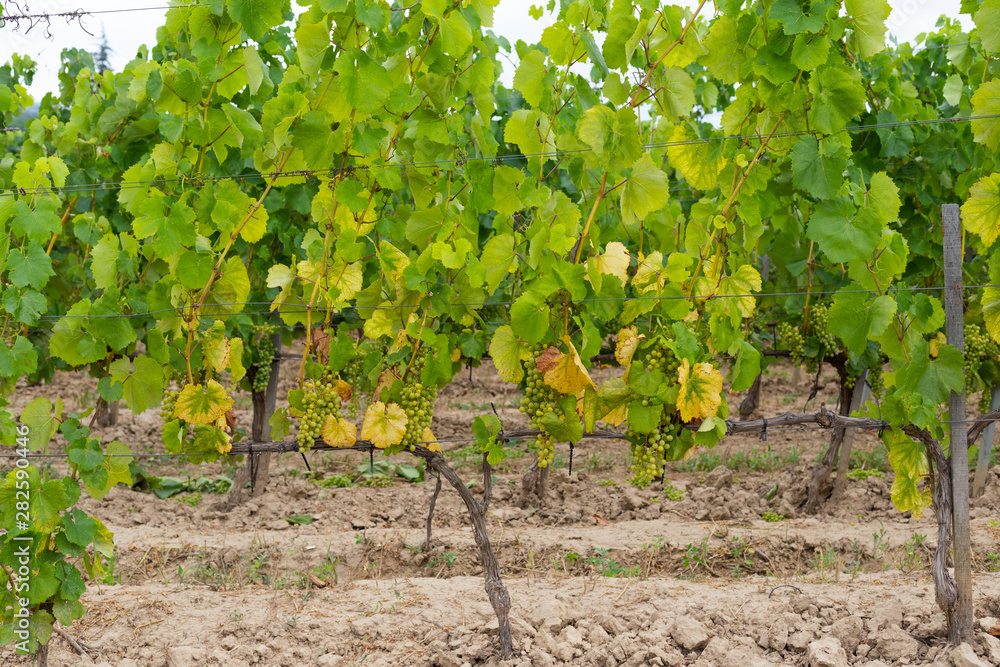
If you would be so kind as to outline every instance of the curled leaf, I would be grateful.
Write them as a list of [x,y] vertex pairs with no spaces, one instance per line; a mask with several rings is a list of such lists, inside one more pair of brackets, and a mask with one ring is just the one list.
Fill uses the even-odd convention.
[[443,452],[433,433],[429,427],[425,427],[422,432],[421,439],[425,448],[433,452]]
[[632,358],[640,343],[646,337],[643,335],[638,335],[636,326],[631,326],[622,329],[618,332],[615,354],[615,358],[622,367],[628,368]]

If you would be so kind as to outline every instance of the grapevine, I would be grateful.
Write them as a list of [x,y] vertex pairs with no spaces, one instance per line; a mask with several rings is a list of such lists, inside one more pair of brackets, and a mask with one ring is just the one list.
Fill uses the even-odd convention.
[[799,329],[795,327],[789,322],[785,321],[778,324],[777,331],[781,346],[790,352],[790,359],[794,365],[800,365],[804,357],[804,339]]

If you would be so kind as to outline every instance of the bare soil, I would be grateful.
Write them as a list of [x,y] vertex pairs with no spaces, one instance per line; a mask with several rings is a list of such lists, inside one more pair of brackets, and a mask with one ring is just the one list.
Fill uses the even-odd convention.
[[[935,603],[928,565],[937,540],[933,516],[904,517],[891,504],[892,473],[849,480],[844,498],[823,504],[816,516],[799,514],[811,468],[827,446],[827,431],[803,429],[727,438],[712,452],[699,452],[644,490],[628,486],[628,445],[618,441],[590,440],[575,448],[571,475],[568,448],[557,453],[544,502],[521,499],[521,477],[534,458],[525,443],[515,443],[495,475],[489,530],[512,600],[515,658],[502,664],[496,657],[496,621],[485,594],[472,532],[458,495],[445,486],[436,505],[431,545],[425,545],[427,508],[435,484],[394,479],[390,487],[326,488],[321,481],[337,474],[354,474],[368,459],[356,453],[310,453],[311,473],[297,454],[275,458],[266,493],[228,512],[220,509],[221,494],[165,499],[118,486],[104,500],[80,503],[112,528],[118,550],[113,583],[90,582],[84,600],[89,614],[68,630],[76,640],[101,648],[91,659],[79,657],[62,639],[53,637],[49,665],[183,666],[196,665],[444,665],[696,665],[700,667],[967,664],[968,652],[985,665],[1000,665],[1000,640],[987,634],[1000,616],[1000,466],[991,471],[986,492],[972,507],[977,639],[965,652],[945,650],[945,620]],[[457,379],[439,394],[433,427],[452,464],[475,491],[482,491],[480,456],[469,443],[471,421],[495,406],[506,428],[524,425],[516,389],[502,382],[488,363]],[[837,389],[833,373],[822,376],[818,395],[806,405],[813,379],[803,374],[795,384],[788,363],[768,367],[758,413],[767,416],[834,406]],[[139,454],[163,453],[156,409],[134,416],[122,408],[118,424],[98,431],[104,442],[120,439]],[[61,397],[70,411],[89,407],[96,397],[96,380],[79,374],[60,374],[53,385],[18,388],[16,408],[38,396]],[[237,460],[196,467],[177,459],[141,458],[145,474],[184,477],[233,473]],[[854,448],[862,465],[878,465],[885,453],[874,434],[857,433]],[[236,404],[239,424],[250,427],[249,399]],[[3,647],[0,665],[28,664]],[[288,363],[283,369],[279,405],[292,382]],[[313,523],[298,526],[285,517],[310,514]],[[729,395],[733,415],[742,397]],[[415,463],[402,454],[395,463]]]

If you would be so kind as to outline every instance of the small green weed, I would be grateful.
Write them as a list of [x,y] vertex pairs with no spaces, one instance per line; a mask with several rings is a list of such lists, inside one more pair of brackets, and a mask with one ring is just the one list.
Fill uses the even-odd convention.
[[193,508],[198,506],[202,499],[202,493],[198,492],[199,493],[186,493],[176,497],[175,499]]
[[603,480],[598,482],[599,485],[606,487],[612,487],[620,485],[617,481],[610,479],[606,479],[608,480]]
[[622,577],[627,578],[638,577],[641,571],[640,565],[623,566],[614,561],[606,557],[608,549],[595,548],[595,555],[589,558],[584,561],[594,566],[595,571],[601,576],[611,578],[618,578]]
[[664,489],[664,494],[669,500],[673,501],[677,501],[683,499],[684,495],[684,491],[673,486],[671,482],[666,482]]
[[769,510],[762,513],[761,516],[762,519],[767,522],[780,522],[786,520],[786,517],[782,515]]
[[351,487],[353,483],[353,479],[350,475],[344,474],[335,475],[319,480],[312,481],[313,484],[322,488],[347,488]]

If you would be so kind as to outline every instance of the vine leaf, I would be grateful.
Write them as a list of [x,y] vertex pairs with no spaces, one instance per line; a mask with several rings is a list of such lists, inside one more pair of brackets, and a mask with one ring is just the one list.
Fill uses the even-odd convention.
[[251,38],[261,43],[269,30],[281,24],[283,20],[282,8],[285,3],[275,0],[228,0],[226,4],[230,15],[236,22],[240,23]]
[[[429,427],[425,427],[422,431],[421,435],[421,439],[425,448],[433,452],[441,453],[442,451],[441,447],[433,433]],[[495,462],[491,461],[491,465]]]
[[852,353],[858,355],[863,354],[869,338],[877,339],[886,329],[897,309],[896,301],[890,296],[883,295],[870,300],[858,283],[853,283],[835,295],[828,314],[828,330],[842,339]]
[[37,397],[24,407],[21,413],[20,422],[29,429],[28,438],[28,450],[37,451],[46,445],[52,437],[61,420],[62,404],[61,399],[57,399],[55,406],[46,397]]
[[680,386],[680,392],[677,403],[681,418],[684,422],[690,422],[696,419],[704,419],[715,414],[721,403],[721,395],[723,380],[722,374],[708,363],[697,363],[692,366],[687,358],[683,358],[678,373],[678,382]]
[[971,188],[968,200],[961,207],[962,220],[966,229],[980,236],[985,246],[991,246],[1000,234],[1000,173],[995,173],[981,179]]
[[896,376],[897,391],[915,393],[926,397],[933,403],[941,403],[947,400],[950,391],[961,392],[965,383],[963,354],[952,345],[943,345],[938,347],[938,358],[931,360],[928,341],[921,339],[912,347],[910,364],[899,369]]
[[[624,245],[617,240],[607,244],[604,254],[591,257],[588,261],[588,271],[587,280],[594,284],[593,274],[612,275],[618,277],[623,287],[628,281],[628,269],[630,265],[630,256]],[[594,290],[599,290],[601,285],[597,284]]]
[[209,380],[205,385],[197,384],[188,384],[181,391],[177,398],[174,409],[174,417],[193,424],[210,424],[215,422],[221,417],[233,406],[234,400],[228,396],[224,388],[216,380]]
[[135,358],[134,365],[126,358],[116,360],[110,365],[109,373],[112,379],[123,384],[123,397],[130,410],[135,414],[140,414],[150,407],[159,403],[162,394],[163,372],[161,365],[146,355]]
[[[130,464],[133,459],[131,450],[120,441],[116,440],[108,444],[102,463],[98,468],[98,475],[83,476],[87,493],[97,500],[103,498],[111,488],[120,483],[130,487],[133,481],[130,469]],[[92,483],[96,481],[101,481],[100,486]]]
[[[649,214],[662,208],[666,205],[669,199],[669,189],[666,176],[648,154],[644,154],[632,164],[632,171],[623,188],[621,196],[621,206],[622,214],[626,222],[645,219]],[[625,277],[620,275],[623,285],[626,281]],[[617,242],[613,242],[618,244],[624,252],[624,246]]]
[[889,462],[896,474],[891,490],[891,500],[900,512],[911,511],[913,518],[921,518],[924,508],[931,507],[932,501],[930,486],[920,491],[918,484],[922,477],[927,474],[926,455],[922,445],[895,428],[884,436],[887,448]]
[[551,347],[545,350],[537,359],[536,366],[539,372],[543,373],[545,383],[562,394],[576,396],[587,387],[595,390],[596,386],[590,377],[568,335],[563,340],[569,350],[566,354],[560,352],[555,348]]
[[327,415],[321,429],[321,434],[324,442],[331,447],[351,447],[357,442],[357,428],[353,423],[349,422],[342,418],[338,418],[333,415]]
[[402,442],[408,420],[406,414],[400,406],[394,403],[385,404],[381,401],[377,401],[366,409],[361,432],[362,439],[371,441],[377,448],[384,449]]
[[503,325],[496,330],[489,346],[489,352],[499,375],[505,382],[518,383],[523,378],[524,372],[521,363],[522,357],[521,344],[509,325]]
[[[984,319],[987,330],[994,341],[1000,342],[1000,287],[985,287],[981,301]],[[994,254],[990,262],[989,271],[990,285],[1000,285],[1000,254]]]
[[[995,79],[981,85],[972,98],[974,116],[995,116],[1000,113],[1000,79]],[[982,118],[971,121],[975,141],[981,143],[994,152],[1000,150],[1000,118],[994,117],[990,118]]]
[[973,17],[978,29],[979,37],[984,50],[994,54],[1000,51],[1000,0],[985,0]]
[[641,341],[645,339],[645,335],[639,335],[635,325],[623,328],[618,332],[615,353],[615,357],[620,366],[628,368],[631,362],[631,360]]
[[834,200],[822,202],[812,214],[807,227],[807,237],[815,241],[831,262],[839,263],[867,257],[873,252],[877,244],[882,226],[879,221],[877,215],[867,208],[857,211],[847,198],[840,197]]
[[868,58],[884,49],[885,43],[885,36],[886,30],[885,21],[891,12],[891,8],[885,0],[845,0],[845,8],[853,20],[853,26],[857,38],[859,52],[863,58]]

